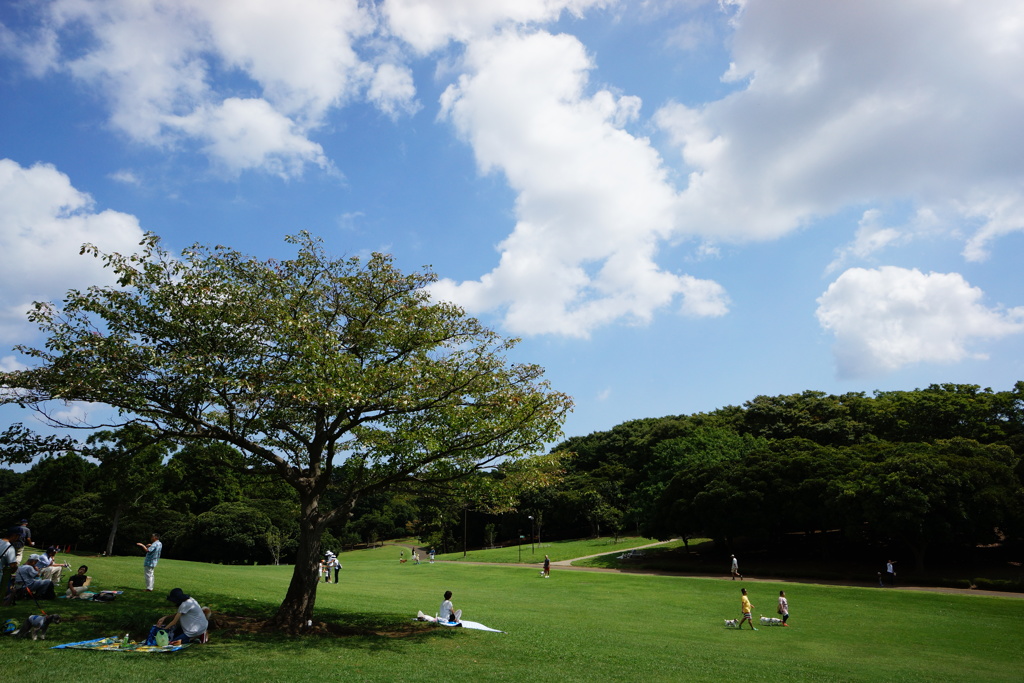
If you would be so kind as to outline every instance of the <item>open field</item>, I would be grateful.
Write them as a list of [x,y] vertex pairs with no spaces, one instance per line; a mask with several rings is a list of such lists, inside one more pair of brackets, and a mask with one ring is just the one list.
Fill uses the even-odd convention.
[[633,536],[619,537],[617,541],[611,538],[600,538],[552,542],[544,542],[532,545],[528,542],[518,545],[489,549],[469,550],[464,557],[462,551],[435,555],[440,560],[505,563],[542,564],[547,553],[553,562],[606,553],[620,554],[627,549],[658,542],[654,539]]
[[[395,546],[342,554],[341,584],[319,585],[317,618],[348,634],[287,638],[261,633],[214,633],[211,643],[174,654],[138,655],[48,649],[52,644],[128,632],[141,638],[156,615],[172,611],[164,598],[169,588],[180,586],[219,613],[266,617],[283,597],[291,567],[227,567],[162,559],[157,569],[157,593],[142,593],[141,558],[88,558],[91,574],[100,588],[126,588],[118,602],[102,604],[57,600],[43,606],[66,617],[46,641],[0,640],[0,668],[6,680],[40,676],[73,681],[246,681],[338,679],[371,681],[460,679],[478,681],[707,680],[924,681],[1020,681],[1024,665],[1023,601],[1011,598],[921,593],[859,588],[554,570],[552,579],[540,579],[535,567],[493,567],[446,562],[399,565]],[[792,628],[760,628],[759,632],[726,630],[721,620],[737,616],[740,585],[747,585],[757,614],[772,615],[780,587],[790,598]],[[443,628],[410,621],[418,608],[433,614],[444,590],[450,588],[465,617],[508,632],[503,634]],[[25,602],[0,610],[0,618],[24,618],[35,606]]]

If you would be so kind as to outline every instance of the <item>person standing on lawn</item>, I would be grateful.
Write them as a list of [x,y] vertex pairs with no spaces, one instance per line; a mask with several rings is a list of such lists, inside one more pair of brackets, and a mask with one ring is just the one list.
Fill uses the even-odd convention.
[[6,598],[11,578],[18,566],[17,559],[17,550],[14,544],[21,536],[19,527],[11,527],[4,534],[0,541],[0,570],[2,570],[2,578],[0,578],[0,601]]
[[743,616],[737,628],[742,629],[743,622],[750,622],[752,630],[757,630],[753,623],[751,614],[752,614],[753,607],[748,598],[747,591],[744,587],[741,591],[741,611]]
[[13,541],[16,552],[16,557],[15,562],[22,564],[22,557],[24,546],[32,544],[31,532],[27,525],[29,521],[26,519],[22,519],[19,527],[15,527],[19,533],[19,538]]
[[787,622],[789,617],[788,602],[784,591],[780,591],[777,611],[781,616],[783,626],[788,626]]
[[738,565],[738,560],[735,555],[731,555],[731,568],[732,580],[735,580],[738,575],[741,580],[743,580],[743,575],[739,572]]
[[150,544],[138,543],[136,544],[146,551],[144,562],[145,591],[152,592],[154,588],[154,572],[162,551],[162,545],[159,534],[153,532]]
[[545,555],[543,566],[543,574],[545,578],[550,578],[550,560],[548,555]]

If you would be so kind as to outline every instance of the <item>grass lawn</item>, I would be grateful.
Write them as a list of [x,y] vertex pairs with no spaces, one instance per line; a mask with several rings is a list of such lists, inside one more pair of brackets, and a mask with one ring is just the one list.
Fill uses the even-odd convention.
[[[66,622],[52,628],[49,641],[0,640],[0,667],[5,681],[30,677],[75,681],[269,681],[274,680],[437,681],[451,678],[476,681],[669,681],[772,680],[859,681],[1020,681],[1024,670],[1024,630],[1020,618],[1022,599],[853,588],[558,570],[542,580],[533,567],[493,567],[447,562],[399,565],[394,546],[342,554],[341,584],[319,585],[316,619],[348,630],[354,635],[289,638],[259,633],[230,636],[213,631],[211,643],[173,654],[143,655],[49,649],[50,645],[128,632],[140,639],[157,615],[171,613],[165,594],[177,585],[220,614],[267,616],[279,604],[291,572],[291,567],[232,567],[162,559],[156,571],[157,592],[142,593],[142,558],[90,558],[87,562],[99,588],[125,588],[120,600],[107,604],[59,600],[43,604],[49,613],[61,612]],[[723,618],[738,616],[740,586],[748,587],[757,614],[772,615],[780,587],[790,599],[792,627],[737,631],[723,628]],[[508,632],[503,634],[439,627],[409,621],[418,608],[433,614],[447,588],[465,617]],[[31,602],[0,610],[0,619],[23,618],[35,609]]]
[[462,551],[435,555],[439,560],[504,563],[542,564],[546,553],[553,562],[581,557],[606,553],[621,553],[628,549],[657,542],[658,540],[640,537],[619,537],[618,539],[602,538],[567,541],[545,542],[531,546],[529,543],[509,547],[468,551],[464,557]]

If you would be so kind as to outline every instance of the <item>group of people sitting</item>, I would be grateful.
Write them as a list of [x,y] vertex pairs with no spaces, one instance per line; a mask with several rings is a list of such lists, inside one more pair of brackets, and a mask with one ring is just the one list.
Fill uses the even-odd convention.
[[[58,563],[56,559],[57,549],[50,546],[43,554],[32,554],[23,563],[21,549],[16,544],[22,536],[21,527],[13,527],[6,532],[0,542],[0,564],[3,570],[3,580],[0,584],[0,598],[9,604],[10,600],[20,594],[26,596],[30,595],[37,599],[53,599],[55,595],[55,586],[59,585],[63,570],[71,566],[66,563]],[[69,581],[68,597],[77,597],[80,590],[89,580],[85,566]]]

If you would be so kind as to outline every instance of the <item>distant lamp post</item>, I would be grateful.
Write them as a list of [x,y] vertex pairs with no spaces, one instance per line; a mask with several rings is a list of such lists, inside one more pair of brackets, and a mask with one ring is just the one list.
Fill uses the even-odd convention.
[[534,525],[534,517],[531,515],[527,516],[531,522],[531,554],[535,553],[534,546],[534,540],[535,536]]
[[519,561],[521,564],[521,557],[522,541],[523,537],[521,531],[521,529],[518,530],[519,541],[518,545]]

